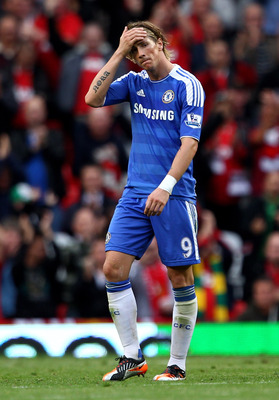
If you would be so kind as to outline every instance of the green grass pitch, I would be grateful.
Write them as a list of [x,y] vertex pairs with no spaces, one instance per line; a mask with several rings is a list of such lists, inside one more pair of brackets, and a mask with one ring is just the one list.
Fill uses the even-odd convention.
[[134,377],[122,382],[102,382],[102,375],[114,368],[116,364],[113,355],[102,358],[78,359],[71,357],[56,358],[46,357],[27,358],[14,359],[0,358],[0,398],[4,400],[94,400],[102,399],[113,400],[170,400],[174,399],[201,400],[217,400],[221,399],[236,400],[279,400],[279,357],[271,356],[247,357],[210,357],[192,356],[188,357],[187,377],[186,381],[170,382],[153,382],[152,379],[155,374],[162,372],[165,368],[167,361],[167,357],[155,357],[147,359],[149,368],[145,377]]

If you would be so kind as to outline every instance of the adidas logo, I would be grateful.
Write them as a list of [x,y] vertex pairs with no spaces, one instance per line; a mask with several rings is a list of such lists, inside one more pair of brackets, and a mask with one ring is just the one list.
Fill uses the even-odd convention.
[[140,90],[136,92],[138,96],[145,97],[145,94],[143,90],[144,89],[140,89]]

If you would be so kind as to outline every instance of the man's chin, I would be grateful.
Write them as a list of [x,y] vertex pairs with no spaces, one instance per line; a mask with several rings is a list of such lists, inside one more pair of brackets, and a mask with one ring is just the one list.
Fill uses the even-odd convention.
[[147,60],[141,63],[141,67],[146,70],[150,68],[151,64],[150,66],[150,62],[151,61]]

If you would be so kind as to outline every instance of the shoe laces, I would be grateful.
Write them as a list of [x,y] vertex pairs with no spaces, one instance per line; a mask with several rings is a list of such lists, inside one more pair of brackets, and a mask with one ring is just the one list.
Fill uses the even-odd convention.
[[128,357],[123,356],[115,358],[115,361],[119,361],[119,363],[117,364],[121,365],[126,362],[127,362],[128,359],[126,358]]
[[117,361],[119,361],[117,368],[118,371],[120,371],[131,368],[135,363],[130,360],[132,359],[130,359],[125,356],[122,356],[115,359]]
[[178,377],[178,376],[181,377],[185,377],[185,372],[180,368],[176,365],[170,365],[172,366],[168,366],[166,372],[173,376]]

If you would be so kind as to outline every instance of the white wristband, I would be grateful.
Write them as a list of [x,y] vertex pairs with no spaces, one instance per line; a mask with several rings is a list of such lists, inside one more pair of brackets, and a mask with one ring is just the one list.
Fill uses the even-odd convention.
[[167,174],[158,187],[166,191],[171,195],[174,187],[177,182],[177,180],[172,176]]

